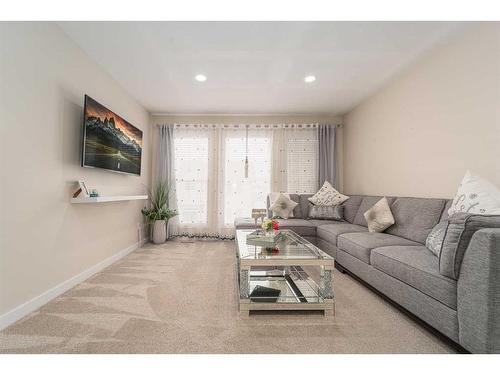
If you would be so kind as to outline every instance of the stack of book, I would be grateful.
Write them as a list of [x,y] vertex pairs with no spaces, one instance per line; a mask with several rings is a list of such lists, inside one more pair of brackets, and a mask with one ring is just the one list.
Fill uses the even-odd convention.
[[259,285],[257,285],[254,289],[250,295],[250,297],[251,301],[256,302],[276,302],[281,292],[280,290]]

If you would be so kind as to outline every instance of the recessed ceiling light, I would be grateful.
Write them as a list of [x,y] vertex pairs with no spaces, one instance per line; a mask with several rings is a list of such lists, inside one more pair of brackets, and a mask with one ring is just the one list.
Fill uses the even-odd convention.
[[195,79],[200,82],[203,82],[207,80],[207,77],[206,76],[202,74],[199,74],[195,76]]
[[311,83],[315,81],[316,79],[316,77],[312,75],[309,75],[305,77],[304,80],[307,83]]

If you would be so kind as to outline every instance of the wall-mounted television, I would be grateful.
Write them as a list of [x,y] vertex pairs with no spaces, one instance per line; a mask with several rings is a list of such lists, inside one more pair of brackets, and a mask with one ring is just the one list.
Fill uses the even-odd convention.
[[83,167],[89,167],[100,168],[128,174],[140,175],[141,171],[142,139],[143,132],[87,95],[85,95],[84,106],[84,122],[82,164]]

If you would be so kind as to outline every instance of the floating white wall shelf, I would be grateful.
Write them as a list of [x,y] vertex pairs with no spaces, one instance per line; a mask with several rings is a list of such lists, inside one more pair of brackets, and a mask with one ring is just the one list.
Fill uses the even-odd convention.
[[147,200],[149,196],[145,195],[131,195],[129,196],[110,196],[88,197],[79,197],[71,199],[71,203],[95,203],[112,202],[120,201],[143,200]]

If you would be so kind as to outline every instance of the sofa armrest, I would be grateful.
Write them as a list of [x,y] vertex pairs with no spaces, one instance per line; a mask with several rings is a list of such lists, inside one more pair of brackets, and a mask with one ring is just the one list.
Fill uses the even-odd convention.
[[459,338],[461,346],[474,353],[500,353],[500,228],[489,228],[477,231],[473,236],[465,253],[458,280],[457,294],[459,329]]

